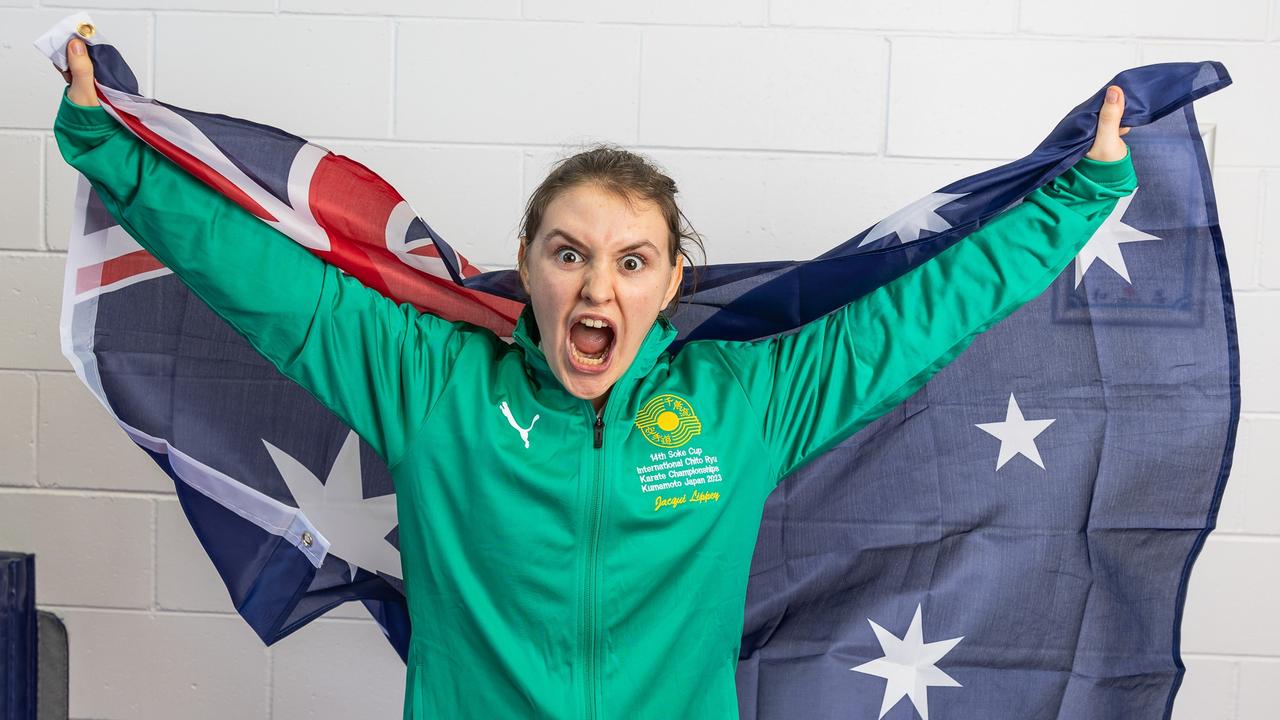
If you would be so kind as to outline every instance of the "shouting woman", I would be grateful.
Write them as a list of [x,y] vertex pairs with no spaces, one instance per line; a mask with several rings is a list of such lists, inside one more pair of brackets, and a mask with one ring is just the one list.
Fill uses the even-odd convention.
[[403,579],[412,626],[403,717],[684,717],[737,718],[735,680],[748,572],[765,500],[781,479],[906,399],[988,328],[1048,288],[1136,181],[1120,123],[1124,101],[1119,87],[1108,88],[1091,150],[1074,166],[930,261],[790,334],[752,342],[695,341],[669,354],[676,332],[665,313],[677,298],[693,233],[685,227],[673,180],[632,152],[601,146],[562,160],[529,198],[517,249],[519,275],[531,300],[508,343],[483,329],[400,306],[320,260],[160,156],[112,120],[96,99],[92,64],[79,39],[68,46],[70,88],[54,123],[57,142],[67,162],[84,174],[121,225],[283,373],[318,398],[385,459],[396,485]]

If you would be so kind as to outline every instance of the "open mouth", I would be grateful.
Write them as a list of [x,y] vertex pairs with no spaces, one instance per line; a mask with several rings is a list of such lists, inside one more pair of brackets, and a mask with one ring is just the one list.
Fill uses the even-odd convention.
[[593,317],[581,317],[572,324],[568,334],[569,356],[575,368],[585,372],[600,372],[607,366],[614,344],[615,336],[614,329],[606,319]]

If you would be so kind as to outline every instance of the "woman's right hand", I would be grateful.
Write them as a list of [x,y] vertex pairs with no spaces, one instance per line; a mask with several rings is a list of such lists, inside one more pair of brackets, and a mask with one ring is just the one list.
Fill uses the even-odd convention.
[[61,73],[70,86],[68,93],[68,99],[75,104],[83,106],[96,106],[100,104],[97,97],[94,81],[93,64],[86,50],[85,42],[78,38],[74,38],[69,41],[66,50],[68,65],[68,70]]
[[1112,162],[1123,160],[1128,152],[1127,146],[1120,138],[1129,132],[1130,128],[1120,126],[1125,106],[1123,89],[1116,85],[1107,87],[1103,105],[1099,112],[1094,143],[1085,156],[1091,159],[1106,162]]

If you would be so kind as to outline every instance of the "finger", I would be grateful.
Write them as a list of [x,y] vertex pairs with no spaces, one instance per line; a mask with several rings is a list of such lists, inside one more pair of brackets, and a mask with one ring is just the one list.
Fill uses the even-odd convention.
[[1110,138],[1119,136],[1120,122],[1123,116],[1124,106],[1124,93],[1120,87],[1114,85],[1107,88],[1105,99],[1099,114],[1097,131],[1099,136],[1105,135]]
[[1120,137],[1125,135],[1129,132],[1131,128],[1127,127],[1124,127],[1120,129],[1119,133]]
[[1124,104],[1124,95],[1122,89],[1113,85],[1108,87],[1104,95],[1104,102],[1098,113],[1097,125],[1093,144],[1086,156],[1096,160],[1113,161],[1122,159],[1127,152],[1127,148],[1121,137],[1120,122],[1123,116]]
[[93,65],[83,41],[74,37],[68,44],[67,49],[68,66],[71,77],[71,87],[68,93],[69,97],[74,103],[82,105],[98,105],[94,83]]

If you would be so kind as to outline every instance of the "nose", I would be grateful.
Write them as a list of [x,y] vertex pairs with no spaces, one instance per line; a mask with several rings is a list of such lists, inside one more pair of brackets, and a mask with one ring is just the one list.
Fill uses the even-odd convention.
[[614,286],[612,273],[607,269],[592,266],[584,274],[581,292],[581,297],[591,305],[599,305],[607,303],[614,298]]

